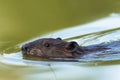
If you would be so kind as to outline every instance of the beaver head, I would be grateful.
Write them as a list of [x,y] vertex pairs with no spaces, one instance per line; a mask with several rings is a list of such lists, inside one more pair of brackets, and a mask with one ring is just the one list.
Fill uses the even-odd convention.
[[52,39],[54,38],[42,38],[44,39],[40,39],[26,44],[22,46],[22,51],[23,55],[28,55],[44,58],[73,58],[78,56],[83,53],[82,47],[81,49],[80,46],[75,42],[74,41],[70,42],[66,42],[64,41],[60,38]]

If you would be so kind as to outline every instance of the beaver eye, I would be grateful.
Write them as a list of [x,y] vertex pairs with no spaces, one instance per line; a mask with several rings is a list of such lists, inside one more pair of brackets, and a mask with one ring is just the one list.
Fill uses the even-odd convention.
[[55,39],[59,40],[63,40],[59,37]]
[[50,44],[49,43],[45,43],[44,46],[46,47],[50,47]]

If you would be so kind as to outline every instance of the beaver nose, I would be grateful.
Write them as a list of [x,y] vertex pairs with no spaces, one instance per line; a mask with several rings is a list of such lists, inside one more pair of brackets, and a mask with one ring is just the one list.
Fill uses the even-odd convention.
[[26,46],[22,46],[22,51],[28,51],[28,47]]

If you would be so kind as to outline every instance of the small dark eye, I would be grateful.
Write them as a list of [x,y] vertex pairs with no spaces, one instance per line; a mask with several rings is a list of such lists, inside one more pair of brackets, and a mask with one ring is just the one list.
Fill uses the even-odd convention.
[[63,40],[59,37],[55,39],[59,40]]
[[45,43],[44,46],[46,47],[50,47],[50,44],[49,43]]

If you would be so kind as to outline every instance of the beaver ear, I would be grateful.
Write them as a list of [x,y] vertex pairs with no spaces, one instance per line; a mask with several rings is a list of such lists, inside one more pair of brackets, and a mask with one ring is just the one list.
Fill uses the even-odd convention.
[[62,40],[62,38],[58,37],[59,38],[55,38],[58,40]]
[[74,42],[69,42],[66,47],[66,49],[71,51],[71,52],[77,49],[79,46],[77,43],[77,42],[72,41]]

